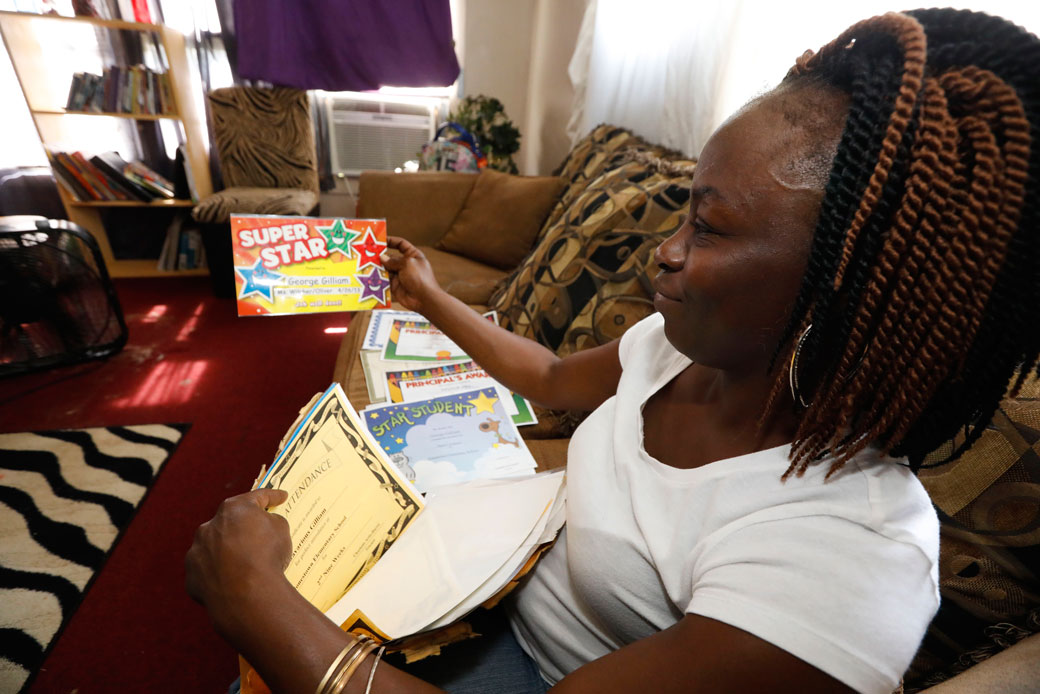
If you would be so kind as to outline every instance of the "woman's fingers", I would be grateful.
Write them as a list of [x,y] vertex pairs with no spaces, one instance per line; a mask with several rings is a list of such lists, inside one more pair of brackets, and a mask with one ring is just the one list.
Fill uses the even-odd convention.
[[288,492],[279,489],[261,488],[252,491],[241,496],[251,498],[251,500],[256,502],[260,508],[266,509],[283,504],[288,497]]

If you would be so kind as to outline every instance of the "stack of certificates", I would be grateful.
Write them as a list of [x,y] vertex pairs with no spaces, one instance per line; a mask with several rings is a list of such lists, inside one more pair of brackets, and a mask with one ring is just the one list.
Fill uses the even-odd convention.
[[[388,641],[450,625],[473,609],[496,599],[531,565],[536,554],[555,538],[564,521],[564,471],[520,475],[512,468],[509,476],[435,485],[423,496],[385,453],[382,443],[360,421],[378,418],[377,430],[395,418],[413,417],[374,409],[356,413],[336,383],[314,401],[287,437],[281,452],[269,470],[262,471],[256,486],[287,490],[288,500],[270,511],[287,519],[294,549],[285,575],[303,596],[345,629]],[[477,399],[493,400],[495,388],[479,389]],[[483,411],[479,416],[491,421],[496,416]],[[511,441],[500,445],[511,450]]]
[[[495,381],[469,358],[459,347],[419,314],[405,311],[373,310],[360,354],[372,405],[361,412],[366,426],[390,458],[422,493],[439,486],[477,479],[498,478],[533,473],[536,465],[516,427],[536,423],[530,403]],[[494,312],[484,315],[494,322]]]

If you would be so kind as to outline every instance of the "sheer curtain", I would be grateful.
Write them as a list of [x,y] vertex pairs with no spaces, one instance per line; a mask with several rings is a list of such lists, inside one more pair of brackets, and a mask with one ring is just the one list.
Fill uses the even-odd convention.
[[[716,127],[746,101],[778,84],[795,58],[807,49],[817,49],[856,21],[888,11],[906,9],[906,2],[891,0],[860,0],[854,4],[827,0],[798,0],[781,4],[767,0],[696,1],[686,0],[644,0],[637,6],[625,0],[590,0],[569,72],[576,96],[568,133],[574,141],[602,121],[629,128],[650,140],[695,156]],[[1040,3],[1014,0],[978,0],[974,2],[945,2],[941,4],[1002,15],[1036,33],[1040,28]]]

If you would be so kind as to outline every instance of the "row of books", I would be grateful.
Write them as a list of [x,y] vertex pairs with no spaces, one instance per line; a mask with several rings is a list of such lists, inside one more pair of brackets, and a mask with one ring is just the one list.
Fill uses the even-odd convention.
[[188,270],[206,267],[206,261],[204,247],[202,241],[201,232],[197,229],[183,228],[184,216],[177,216],[167,229],[166,236],[157,264],[158,269],[166,271]]
[[57,179],[78,201],[135,201],[146,202],[175,198],[174,187],[170,181],[139,161],[126,161],[116,152],[107,152],[87,158],[80,151],[71,153],[47,150],[47,154]]
[[127,67],[113,66],[104,68],[102,75],[85,72],[76,72],[70,86],[65,109],[71,112],[93,112],[172,115],[176,112],[168,73],[153,71],[140,64]]
[[[145,23],[159,23],[164,21],[156,0],[73,0],[72,4],[75,15],[80,16],[94,17],[110,20],[121,20]],[[38,0],[16,0],[16,4],[21,3],[38,2]]]

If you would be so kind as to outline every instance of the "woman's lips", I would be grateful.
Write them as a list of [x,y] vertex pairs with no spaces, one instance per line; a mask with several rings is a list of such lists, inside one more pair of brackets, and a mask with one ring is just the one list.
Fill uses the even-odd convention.
[[678,303],[678,300],[664,294],[658,290],[655,293],[653,297],[653,304],[656,310],[660,312],[665,307]]

